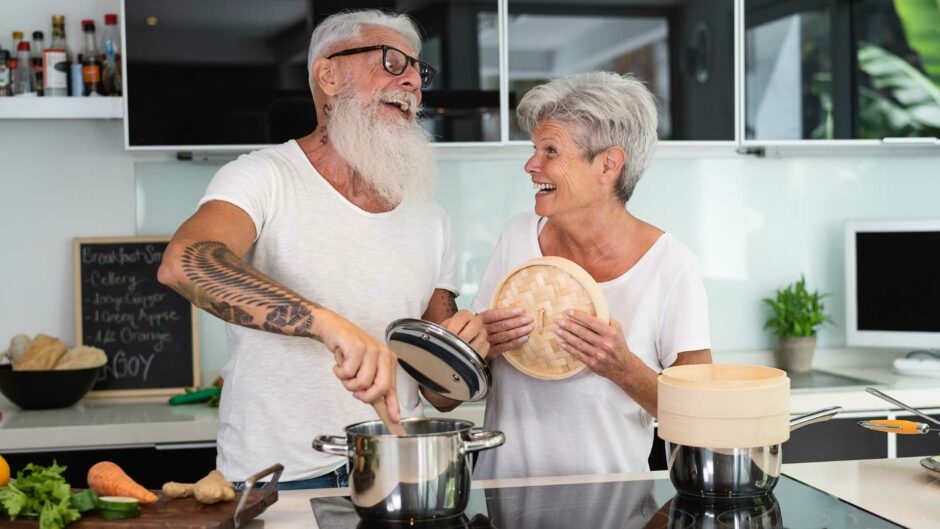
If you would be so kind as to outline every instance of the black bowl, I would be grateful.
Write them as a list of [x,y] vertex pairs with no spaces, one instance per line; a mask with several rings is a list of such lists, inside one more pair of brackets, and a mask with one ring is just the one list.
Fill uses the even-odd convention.
[[1,365],[0,370],[0,393],[22,409],[50,409],[66,407],[73,405],[86,395],[94,385],[102,366],[81,369],[65,370],[15,371],[11,365]]

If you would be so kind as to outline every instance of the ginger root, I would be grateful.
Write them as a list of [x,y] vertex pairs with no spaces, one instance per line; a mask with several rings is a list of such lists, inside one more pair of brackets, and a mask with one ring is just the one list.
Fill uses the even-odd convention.
[[205,504],[213,504],[222,501],[230,501],[235,499],[234,487],[218,470],[214,470],[194,484],[171,482],[165,483],[162,488],[164,495],[170,498],[183,498],[195,496],[196,501]]
[[194,484],[172,482],[168,482],[163,485],[162,491],[164,495],[170,498],[184,498],[192,496],[194,492]]
[[235,496],[234,487],[218,470],[213,470],[206,476],[198,481],[194,487],[194,495],[196,500],[201,503],[208,504],[212,504],[221,501],[229,501],[234,500]]

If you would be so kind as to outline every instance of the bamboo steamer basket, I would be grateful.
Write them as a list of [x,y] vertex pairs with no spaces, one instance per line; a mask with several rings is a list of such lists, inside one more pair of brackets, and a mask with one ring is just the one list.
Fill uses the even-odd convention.
[[665,369],[658,379],[658,412],[659,436],[665,440],[677,444],[717,449],[724,448],[744,448],[780,444],[789,439],[789,396],[790,382],[784,371],[770,367],[742,365],[700,364],[679,366]]
[[585,369],[584,365],[561,348],[553,330],[558,326],[553,322],[558,318],[566,318],[565,311],[572,309],[581,311],[594,315],[605,322],[609,322],[609,315],[606,301],[599,287],[588,272],[572,261],[560,257],[548,256],[527,261],[504,276],[495,289],[491,304],[492,308],[522,307],[527,315],[533,318],[534,328],[526,342],[522,346],[502,354],[508,363],[523,373],[538,379],[557,380],[570,377]]

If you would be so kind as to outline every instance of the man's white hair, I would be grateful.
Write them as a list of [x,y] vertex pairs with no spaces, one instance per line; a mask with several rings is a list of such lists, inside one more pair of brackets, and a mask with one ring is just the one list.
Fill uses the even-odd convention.
[[416,52],[420,54],[421,44],[421,39],[416,25],[412,19],[406,15],[388,13],[375,9],[362,10],[341,12],[330,16],[323,20],[314,30],[311,37],[307,60],[308,66],[308,81],[312,95],[314,92],[315,84],[312,77],[312,65],[315,60],[328,54],[340,50],[335,50],[336,45],[359,36],[363,30],[363,26],[380,26],[388,28],[401,35]]
[[616,192],[619,199],[625,203],[629,200],[638,181],[650,163],[657,141],[657,115],[655,99],[644,84],[631,75],[621,75],[611,72],[596,72],[565,76],[535,87],[522,98],[517,109],[518,120],[523,129],[530,133],[545,119],[573,126],[569,132],[588,160],[610,147],[619,146],[625,150],[626,158]]

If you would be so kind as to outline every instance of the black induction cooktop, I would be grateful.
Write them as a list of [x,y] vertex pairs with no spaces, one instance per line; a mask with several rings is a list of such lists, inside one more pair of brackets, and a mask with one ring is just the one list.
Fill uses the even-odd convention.
[[[678,495],[668,479],[563,485],[478,489],[472,491],[467,509],[462,517],[431,524],[414,524],[421,529],[672,529],[721,529],[878,529],[902,527],[794,479],[782,475],[773,493],[748,500],[730,501],[709,501]],[[320,529],[370,529],[378,526],[360,521],[348,497],[312,498],[311,504]],[[383,527],[406,527],[392,524]]]

